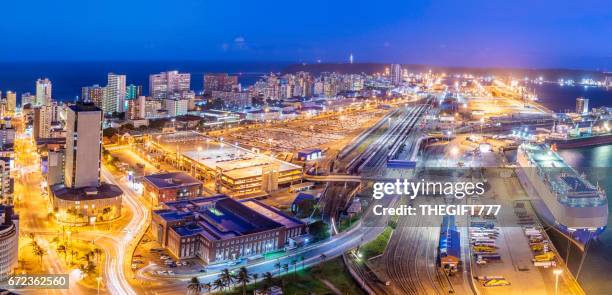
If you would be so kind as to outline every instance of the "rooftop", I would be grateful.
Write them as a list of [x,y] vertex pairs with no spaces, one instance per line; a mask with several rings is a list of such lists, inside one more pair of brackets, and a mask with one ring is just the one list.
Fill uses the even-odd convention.
[[151,184],[160,189],[187,186],[199,185],[203,184],[200,181],[184,172],[171,172],[167,173],[164,173],[148,175],[144,177],[145,181]]
[[224,195],[165,203],[166,209],[157,210],[153,213],[168,221],[178,221],[183,220],[187,223],[171,228],[181,236],[200,234],[211,240],[220,240],[274,229],[282,227],[292,227],[302,225],[301,221],[285,215],[279,211],[254,200],[238,201]]

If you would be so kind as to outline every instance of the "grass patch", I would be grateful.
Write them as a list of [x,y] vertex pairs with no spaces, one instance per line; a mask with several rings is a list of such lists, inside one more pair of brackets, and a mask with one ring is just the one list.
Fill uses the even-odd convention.
[[381,255],[384,251],[388,243],[394,229],[388,225],[385,229],[377,238],[370,242],[365,244],[360,247],[359,251],[364,259],[369,259],[376,256]]
[[[348,271],[345,267],[341,258],[335,258],[310,268],[298,270],[295,274],[291,269],[288,273],[274,279],[274,284],[279,287],[282,286],[284,294],[299,295],[322,294],[334,294],[334,292],[323,283],[322,278],[330,283],[343,294],[358,295],[364,295],[366,294],[353,279]],[[237,295],[242,294],[242,290],[241,286],[236,286],[232,291],[225,294],[233,294]],[[247,294],[252,294],[255,288],[254,284],[247,285]],[[260,276],[257,283],[257,288],[261,288],[264,284]],[[218,294],[224,294],[219,291],[212,290]]]

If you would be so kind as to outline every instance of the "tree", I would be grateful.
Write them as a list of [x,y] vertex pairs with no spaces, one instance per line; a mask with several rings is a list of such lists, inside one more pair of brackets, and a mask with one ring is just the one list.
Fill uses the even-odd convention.
[[254,282],[254,289],[257,289],[257,280],[259,276],[259,274],[255,273],[250,276],[253,278]]
[[250,281],[250,276],[246,267],[241,267],[236,277],[236,282],[241,284],[242,286],[242,291],[243,295],[246,295],[246,286]]
[[110,127],[108,128],[103,129],[103,136],[109,138],[118,133],[118,130],[114,128]]
[[223,281],[227,287],[231,289],[234,279],[230,271],[227,268],[222,270],[220,275],[219,276],[220,279],[223,280]]
[[302,264],[302,269],[304,269],[304,263],[305,257],[302,255],[300,255],[300,260]]
[[224,281],[222,279],[218,278],[213,283],[213,289],[223,291],[225,287],[226,286]]
[[212,284],[210,283],[206,283],[202,284],[203,291],[204,289],[206,292],[210,292],[212,289]]
[[327,257],[324,253],[319,256],[322,262],[324,262]]
[[202,285],[198,279],[197,277],[192,277],[190,281],[187,286],[188,291],[191,293],[199,294],[202,290]]
[[45,250],[41,247],[37,245],[34,248],[34,252],[33,250],[34,255],[39,257],[41,266],[42,268],[42,262],[43,256],[47,254]]
[[281,266],[282,266],[280,262],[277,262],[277,264],[276,262],[274,266],[276,266],[274,267],[278,269],[277,273],[280,275]]
[[294,269],[294,276],[296,275],[297,269],[297,259],[292,259],[291,262],[290,262]]
[[315,241],[318,241],[326,239],[329,237],[329,225],[320,220],[309,225],[309,233],[313,236]]
[[264,289],[266,290],[273,286],[274,282],[273,278],[273,274],[269,272],[265,272],[263,277],[264,285]]
[[64,254],[64,259],[66,262],[66,249],[65,245],[59,245],[56,251],[59,253],[57,254],[62,253]]

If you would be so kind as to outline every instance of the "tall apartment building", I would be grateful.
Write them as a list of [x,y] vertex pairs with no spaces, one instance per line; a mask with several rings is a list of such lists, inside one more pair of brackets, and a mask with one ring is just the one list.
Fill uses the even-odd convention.
[[127,116],[127,118],[131,120],[144,119],[146,118],[145,106],[146,102],[146,97],[141,95],[134,99],[128,100],[128,108],[126,112]]
[[589,112],[589,99],[582,97],[580,97],[576,99],[576,113],[579,114],[588,114]]
[[226,73],[219,73],[215,74],[205,74],[203,78],[204,92],[205,95],[211,95],[213,91],[229,91],[238,90],[238,77],[229,75]]
[[10,174],[11,167],[10,169],[11,157],[0,157],[0,198],[2,204],[9,204],[9,205],[13,204],[13,200],[14,186],[13,179]]
[[104,96],[104,88],[97,84],[94,84],[96,85],[83,87],[82,86],[82,90],[81,101],[94,103],[96,106],[101,107]]
[[52,123],[58,120],[57,119],[58,107],[56,103],[50,103],[52,104],[38,106],[34,108],[34,114],[33,131],[35,139],[44,138],[50,138],[51,136]]
[[177,71],[168,71],[163,73],[154,74],[149,76],[149,94],[151,98],[160,100],[169,98],[171,96],[176,94],[180,95],[185,92],[189,92],[190,90],[191,75],[188,73],[180,73]]
[[36,100],[36,96],[31,94],[30,92],[26,92],[21,95],[21,107],[25,106],[27,104],[33,104]]
[[6,98],[7,110],[9,114],[14,114],[16,110],[16,98],[17,96],[15,92],[11,91],[7,91],[6,96]]
[[167,111],[167,116],[172,117],[181,116],[187,114],[188,110],[189,100],[187,99],[165,99],[164,102],[165,107]]
[[38,106],[50,104],[52,100],[52,84],[50,80],[46,78],[44,79],[38,79],[36,82],[36,98],[34,104]]
[[398,64],[392,64],[391,67],[391,80],[393,85],[400,85],[402,81],[402,70],[400,65]]
[[125,112],[124,108],[126,95],[126,76],[112,73],[108,73],[107,85],[104,89],[104,92],[101,109],[105,114],[116,112]]
[[132,100],[137,98],[142,95],[142,87],[141,85],[137,85],[131,84],[127,86],[126,87],[126,100]]
[[222,91],[213,91],[211,95],[212,99],[221,99],[226,107],[233,109],[239,110],[243,109],[247,106],[251,106],[251,95],[247,92]]

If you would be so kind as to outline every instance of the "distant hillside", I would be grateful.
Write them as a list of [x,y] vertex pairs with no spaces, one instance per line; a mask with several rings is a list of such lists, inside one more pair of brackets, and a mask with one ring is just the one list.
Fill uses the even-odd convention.
[[[414,64],[404,64],[401,66],[413,72],[422,72],[430,70],[437,72],[445,72],[451,74],[459,73],[457,74],[470,73],[476,75],[487,75],[510,76],[520,78],[526,76],[533,78],[540,76],[544,77],[548,80],[556,80],[560,78],[568,79],[569,78],[577,80],[584,78],[601,79],[605,73],[586,70],[562,69],[531,69],[509,68],[481,68],[459,67],[451,67],[433,66]],[[292,73],[300,71],[305,71],[317,75],[323,72],[336,72],[346,74],[352,74],[364,73],[368,74],[377,73],[382,73],[389,64],[375,63],[357,63],[353,64],[343,63],[324,63],[320,64],[296,64],[290,65],[283,69],[283,73]]]

